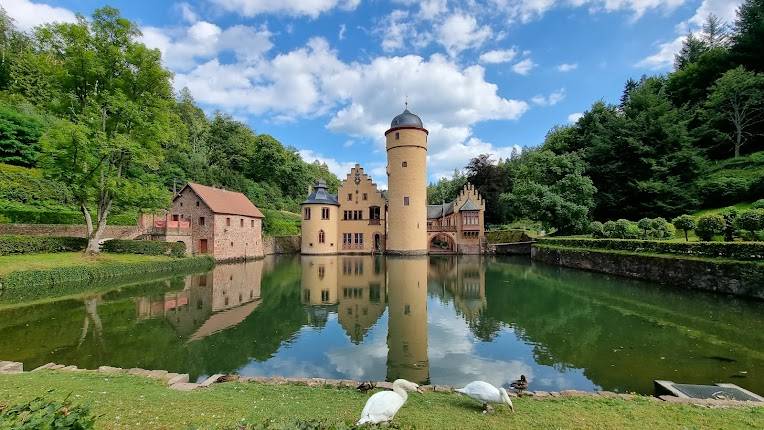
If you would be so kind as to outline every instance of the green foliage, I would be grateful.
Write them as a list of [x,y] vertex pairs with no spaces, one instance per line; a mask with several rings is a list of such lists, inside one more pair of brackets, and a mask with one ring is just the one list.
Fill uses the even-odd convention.
[[764,199],[759,199],[753,203],[751,207],[755,209],[764,209]]
[[760,72],[764,72],[764,59],[761,54],[761,48],[764,44],[764,2],[761,0],[745,0],[738,9],[733,36],[732,54],[737,61],[751,70]]
[[761,260],[764,256],[764,243],[758,242],[682,242],[651,240],[605,239],[575,238],[558,238],[547,237],[538,239],[539,245],[545,245],[575,248],[612,250],[642,253],[650,253],[684,255],[689,256],[723,258],[738,260]]
[[[37,224],[58,224],[83,225],[82,212],[73,210],[72,206],[65,206],[53,204],[49,204],[41,207],[11,202],[4,202],[0,200],[0,213],[4,218],[6,223]],[[112,215],[109,220],[111,225],[136,225],[138,216],[134,213],[123,213]]]
[[637,223],[624,219],[620,219],[616,221],[608,221],[604,224],[595,222],[591,223],[589,227],[593,237],[598,238],[629,239],[635,239],[639,238],[646,239],[669,239],[673,237],[675,230],[665,219],[659,217],[654,219],[644,218]]
[[116,253],[123,253],[149,255],[167,255],[178,258],[186,256],[186,245],[182,242],[169,242],[142,240],[125,240],[113,239],[107,241],[102,244],[102,250],[107,252]]
[[722,215],[714,214],[701,216],[698,220],[695,232],[703,241],[709,241],[716,235],[722,234],[724,232],[725,224],[725,219]]
[[291,236],[300,234],[301,216],[298,214],[282,211],[270,209],[261,209],[264,215],[263,226],[264,234],[271,236]]
[[513,229],[515,230],[497,230],[489,231],[485,233],[488,243],[503,243],[524,242],[532,240],[525,230]]
[[87,291],[110,281],[119,280],[140,279],[150,275],[171,274],[175,275],[211,269],[214,265],[214,260],[208,256],[163,260],[155,260],[136,262],[116,262],[108,264],[59,267],[42,270],[34,270],[16,271],[0,276],[0,299],[13,302],[28,301],[44,297],[59,296]]
[[467,176],[462,173],[458,170],[455,170],[451,178],[442,177],[435,183],[429,184],[427,188],[427,198],[428,204],[438,204],[447,203],[455,200],[458,195],[466,184],[468,180]]
[[19,111],[16,107],[0,102],[0,162],[23,166],[33,166],[38,156],[39,150],[38,141],[44,130],[44,125],[39,117]]
[[673,225],[677,230],[681,230],[684,232],[686,241],[688,241],[688,232],[696,227],[695,219],[693,216],[685,214],[677,217],[672,220]]
[[749,232],[751,240],[755,240],[756,238],[755,231],[764,229],[764,209],[749,209],[751,210],[744,211],[738,215],[735,221],[736,226],[742,230],[745,230]]
[[55,237],[33,236],[0,236],[0,255],[11,255],[16,254],[61,252],[76,251],[84,250],[87,243],[87,239],[74,237]]
[[61,401],[53,401],[38,397],[31,401],[4,409],[0,405],[0,429],[17,430],[54,430],[85,430],[94,429],[96,418],[91,413],[88,407],[80,405],[74,405],[67,400]]
[[592,237],[597,238],[606,238],[605,233],[604,224],[598,221],[594,221],[590,223],[589,230]]
[[47,179],[43,177],[42,172],[38,169],[30,169],[3,164],[0,164],[0,200],[5,200],[42,206],[49,203],[66,204],[71,204],[73,200],[71,194],[68,189],[59,182]]
[[[372,425],[360,426],[350,425],[340,422],[335,422],[320,420],[310,420],[297,419],[286,422],[287,423],[273,420],[267,420],[259,424],[238,426],[236,430],[353,430],[363,428],[369,428],[373,429],[382,427],[378,425]],[[400,428],[397,424],[393,423],[385,426],[383,428],[396,429]]]
[[546,230],[555,229],[562,234],[582,232],[587,229],[589,212],[594,205],[593,195],[596,191],[590,179],[583,175],[585,165],[578,155],[571,154],[558,155],[548,150],[527,151],[513,160],[515,173],[514,185],[509,193],[505,193],[500,196],[500,204],[513,214],[515,218],[528,218],[540,221]]

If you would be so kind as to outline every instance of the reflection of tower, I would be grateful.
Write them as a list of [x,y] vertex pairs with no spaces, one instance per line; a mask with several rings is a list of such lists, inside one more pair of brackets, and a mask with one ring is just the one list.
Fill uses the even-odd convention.
[[426,300],[427,294],[427,279],[428,261],[426,257],[397,258],[391,257],[387,259],[387,282],[389,315],[388,340],[387,379],[391,381],[399,378],[403,378],[418,383],[429,383],[427,308]]
[[338,257],[338,301],[338,317],[340,325],[344,328],[351,341],[356,344],[360,343],[370,327],[374,325],[385,310],[384,273],[384,260],[380,257],[366,256],[348,256],[344,255]]
[[426,254],[428,249],[427,240],[427,201],[426,197],[427,155],[427,141],[428,131],[424,128],[420,118],[406,109],[404,112],[394,118],[389,129],[385,132],[388,163],[387,167],[388,179],[388,227],[386,251],[395,254]]
[[337,289],[338,257],[332,256],[302,255],[300,259],[302,268],[301,273],[302,302],[308,309],[309,323],[314,326],[322,326],[326,323],[329,311],[333,309],[338,301]]

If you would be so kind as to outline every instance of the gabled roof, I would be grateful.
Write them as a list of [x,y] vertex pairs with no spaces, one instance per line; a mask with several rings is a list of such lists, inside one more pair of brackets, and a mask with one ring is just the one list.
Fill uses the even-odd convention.
[[480,208],[476,206],[474,202],[470,199],[468,199],[466,203],[460,208],[460,211],[475,211],[480,210]]
[[243,194],[239,192],[230,191],[189,182],[180,192],[176,198],[189,187],[210,209],[213,213],[220,214],[240,215],[258,218],[264,218],[262,212]]
[[454,202],[444,204],[438,205],[427,205],[427,219],[436,219],[454,213]]

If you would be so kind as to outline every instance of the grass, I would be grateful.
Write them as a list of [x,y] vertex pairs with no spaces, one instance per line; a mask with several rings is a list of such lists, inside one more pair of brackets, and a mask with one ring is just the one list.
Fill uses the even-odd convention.
[[151,256],[131,254],[112,254],[104,253],[94,256],[90,256],[80,252],[66,252],[62,253],[46,253],[0,256],[0,276],[7,274],[11,272],[34,270],[45,270],[55,268],[81,266],[105,266],[123,263],[137,263],[153,261],[172,261],[174,258],[163,256]]
[[[74,404],[87,404],[98,417],[97,428],[107,429],[118,428],[184,429],[193,428],[232,428],[239,423],[258,423],[270,418],[281,423],[298,419],[318,419],[333,423],[354,423],[358,418],[368,396],[351,389],[320,388],[292,385],[266,385],[254,383],[228,383],[214,385],[207,389],[185,392],[170,390],[153,380],[129,375],[107,375],[91,372],[42,371],[13,375],[0,375],[0,404],[11,405],[25,402],[43,394],[49,399],[69,398]],[[430,393],[423,394],[413,393],[394,421],[401,428],[432,429],[615,429],[678,428],[751,429],[764,427],[764,408],[735,408],[713,409],[688,405],[662,403],[645,397],[638,397],[633,400],[598,397],[575,397],[538,400],[523,398],[514,400],[516,412],[512,414],[505,407],[498,407],[494,414],[483,415],[477,403],[456,394]]]
[[756,261],[738,260],[730,258],[698,256],[690,255],[678,254],[660,253],[644,251],[637,251],[597,248],[553,245],[541,243],[537,243],[533,246],[540,248],[568,251],[574,251],[631,256],[643,256],[676,260],[692,260],[718,264],[750,265],[754,267],[764,266],[764,261]]
[[740,211],[746,210],[752,207],[753,202],[744,202],[733,205],[725,207],[717,208],[703,209],[691,214],[693,216],[697,218],[701,216],[713,214],[717,214],[728,208],[732,207]]

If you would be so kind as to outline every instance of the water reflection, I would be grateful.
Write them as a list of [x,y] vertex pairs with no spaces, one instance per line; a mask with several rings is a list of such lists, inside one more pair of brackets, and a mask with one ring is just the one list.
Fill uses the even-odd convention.
[[148,368],[190,373],[193,379],[214,373],[235,372],[245,374],[388,380],[402,377],[420,383],[462,384],[478,378],[503,386],[523,373],[530,378],[532,390],[593,389],[651,392],[653,378],[699,383],[730,382],[764,393],[764,332],[764,312],[759,304],[718,295],[688,293],[597,274],[533,264],[526,260],[478,256],[401,258],[361,256],[276,257],[242,264],[220,265],[207,273],[131,285],[77,299],[0,308],[0,358],[22,361],[28,369],[53,361],[92,368],[104,365]]

